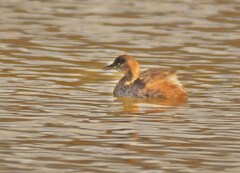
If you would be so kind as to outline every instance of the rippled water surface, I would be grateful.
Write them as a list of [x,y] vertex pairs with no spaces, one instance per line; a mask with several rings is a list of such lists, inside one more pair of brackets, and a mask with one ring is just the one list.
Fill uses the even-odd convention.
[[[131,173],[135,172],[154,173],[240,173],[240,167],[240,47],[240,0],[234,0],[149,0],[136,1],[132,0],[51,0],[0,0],[0,7],[0,153],[0,172],[11,173],[41,172],[42,173],[64,172],[108,173]],[[154,67],[172,67],[178,71],[179,79],[184,82],[190,97],[188,103],[178,106],[169,106],[155,102],[126,99],[117,99],[112,96],[112,91],[120,76],[117,72],[101,70],[123,52],[137,57],[143,69]]]

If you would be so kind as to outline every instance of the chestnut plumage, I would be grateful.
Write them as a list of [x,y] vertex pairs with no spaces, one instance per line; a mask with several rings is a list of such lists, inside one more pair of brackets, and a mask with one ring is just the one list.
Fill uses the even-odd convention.
[[127,55],[122,55],[117,57],[111,65],[105,67],[106,70],[115,69],[122,72],[123,76],[116,85],[114,89],[113,94],[118,97],[126,97],[149,98],[158,98],[172,100],[187,100],[188,96],[183,86],[177,78],[176,71],[171,69],[153,68],[149,69],[145,71],[141,72],[140,71],[139,63],[136,61],[134,57]]

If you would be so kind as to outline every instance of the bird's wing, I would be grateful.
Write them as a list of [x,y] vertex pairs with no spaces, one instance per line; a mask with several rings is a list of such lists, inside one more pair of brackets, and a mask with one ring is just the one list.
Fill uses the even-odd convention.
[[142,97],[153,97],[166,98],[166,91],[167,89],[172,87],[172,85],[170,85],[169,81],[172,77],[176,76],[176,71],[172,69],[153,68],[142,72],[139,77],[140,80],[143,85],[141,86],[143,86],[139,93]]
[[165,80],[170,77],[176,75],[176,71],[172,69],[155,68],[153,68],[142,72],[139,77],[140,80],[145,84],[149,83],[153,83],[157,81],[164,80]]

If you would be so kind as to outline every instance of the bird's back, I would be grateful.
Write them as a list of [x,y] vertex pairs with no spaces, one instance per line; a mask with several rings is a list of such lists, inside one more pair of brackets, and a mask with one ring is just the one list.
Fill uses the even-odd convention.
[[145,84],[149,83],[153,83],[157,81],[165,80],[170,77],[176,75],[176,71],[172,69],[156,68],[152,68],[147,70],[146,70],[141,73],[139,77],[140,80]]
[[140,82],[142,87],[139,87],[138,96],[139,97],[151,97],[153,98],[176,99],[180,97],[183,98],[187,97],[187,95],[182,85],[178,80],[176,75],[176,71],[172,69],[153,68],[142,72],[139,77],[139,84]]

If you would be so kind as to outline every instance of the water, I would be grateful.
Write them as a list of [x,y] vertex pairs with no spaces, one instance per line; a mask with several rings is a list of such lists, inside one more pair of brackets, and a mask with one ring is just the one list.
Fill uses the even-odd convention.
[[[239,47],[240,31],[239,18],[240,4],[239,0],[204,0],[200,1],[190,0],[177,1],[171,0],[153,1],[88,0],[84,1],[70,0],[47,1],[43,0],[1,0],[0,5],[0,103],[0,139],[0,172],[9,173],[16,172],[20,173],[33,172],[49,173],[82,172],[91,173],[95,172],[124,173],[132,172],[155,173],[220,173],[240,173],[240,119],[239,115],[240,71],[240,51]],[[180,106],[170,106],[144,101],[138,101],[130,99],[117,99],[112,96],[112,90],[121,74],[102,70],[104,66],[112,62],[115,57],[124,53],[136,56],[141,64],[142,69],[157,67],[172,67],[178,71],[180,80],[184,82],[190,97],[188,103]]]

